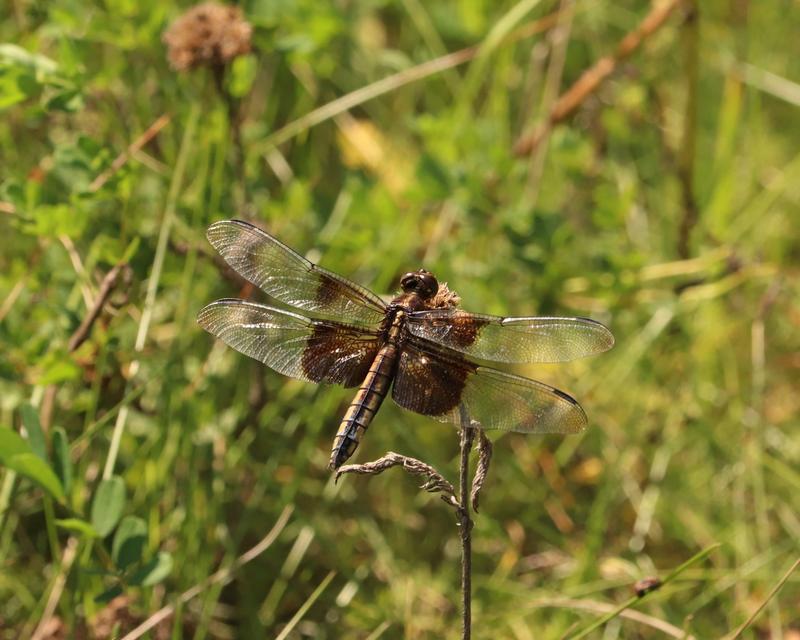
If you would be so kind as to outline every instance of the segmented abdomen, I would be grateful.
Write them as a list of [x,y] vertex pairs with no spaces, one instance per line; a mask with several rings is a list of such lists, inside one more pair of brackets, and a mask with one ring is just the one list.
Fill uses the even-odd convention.
[[336,469],[352,456],[375,414],[387,395],[394,373],[394,368],[397,357],[397,349],[394,344],[390,343],[385,345],[380,349],[354,399],[341,422],[335,438],[330,460],[330,469]]

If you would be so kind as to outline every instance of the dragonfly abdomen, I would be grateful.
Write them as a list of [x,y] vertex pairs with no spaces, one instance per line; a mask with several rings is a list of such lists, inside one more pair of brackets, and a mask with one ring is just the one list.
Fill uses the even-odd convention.
[[352,456],[383,401],[387,396],[393,378],[397,355],[397,348],[393,341],[386,344],[380,349],[354,399],[341,422],[334,441],[329,465],[331,469],[336,469]]

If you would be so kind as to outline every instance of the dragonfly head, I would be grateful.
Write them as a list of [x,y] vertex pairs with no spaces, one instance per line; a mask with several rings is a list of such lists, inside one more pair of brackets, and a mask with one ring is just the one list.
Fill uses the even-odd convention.
[[435,296],[439,288],[438,282],[433,274],[423,269],[416,270],[418,271],[406,273],[399,282],[404,293],[415,293],[425,301]]

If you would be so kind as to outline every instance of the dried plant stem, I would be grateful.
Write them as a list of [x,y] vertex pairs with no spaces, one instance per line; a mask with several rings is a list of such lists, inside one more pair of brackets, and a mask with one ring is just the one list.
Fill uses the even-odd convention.
[[138,626],[125,635],[121,640],[135,640],[141,637],[174,614],[175,610],[215,585],[225,585],[232,581],[236,573],[241,567],[255,559],[271,546],[285,528],[293,511],[294,506],[285,506],[272,528],[262,540],[227,566],[220,569],[196,585],[181,594],[175,601],[161,608]]
[[339,468],[336,473],[335,480],[337,481],[342,475],[352,473],[364,475],[376,475],[395,466],[402,466],[409,474],[425,477],[426,481],[420,488],[432,493],[441,493],[442,500],[451,505],[457,505],[454,488],[435,468],[419,460],[393,452],[389,452],[377,460],[361,464],[345,465]]
[[583,102],[596,91],[599,87],[616,69],[619,64],[638,50],[642,43],[662,26],[670,15],[684,0],[665,0],[654,2],[650,11],[634,30],[630,32],[622,39],[613,53],[599,59],[592,67],[585,71],[571,87],[557,99],[545,121],[541,123],[531,132],[520,137],[515,145],[514,150],[517,155],[527,155],[533,152],[544,138],[555,125],[565,120],[574,113]]
[[90,192],[97,192],[117,171],[123,167],[130,157],[134,155],[153,139],[163,128],[169,124],[171,116],[167,114],[162,114],[124,151],[120,153],[106,170],[96,176],[88,188]]
[[471,427],[466,411],[462,405],[461,410],[460,449],[460,460],[459,505],[457,512],[460,530],[462,554],[462,640],[468,640],[471,636],[471,533],[473,525],[469,512],[470,507],[469,478],[469,456],[475,432]]
[[478,436],[478,458],[476,470],[473,477],[471,493],[471,502],[473,511],[478,512],[480,494],[486,479],[492,455],[493,449],[491,442],[486,436],[483,430],[479,428],[474,428]]
[[[90,293],[87,299],[88,312],[81,324],[71,337],[68,346],[68,350],[71,354],[87,339],[92,328],[114,288],[116,287],[118,278],[124,265],[119,264],[112,268],[106,275],[101,284],[100,291],[92,303]],[[147,130],[136,139],[126,150],[119,154],[108,168],[96,176],[87,189],[91,192],[97,192],[118,171],[123,167],[130,157],[152,140],[170,121],[170,115],[163,114],[150,125]],[[49,428],[54,407],[55,398],[58,388],[54,384],[47,387],[40,411],[40,421],[45,429]],[[80,260],[69,238],[62,236],[62,241],[74,262],[78,265],[76,270],[80,276],[82,270]]]
[[[471,421],[465,408],[460,406],[460,457],[459,492],[457,497],[453,485],[433,467],[417,459],[391,452],[374,461],[358,464],[341,466],[336,472],[335,481],[345,474],[377,475],[395,466],[399,466],[412,475],[424,477],[426,481],[420,488],[432,493],[439,493],[444,502],[455,509],[457,522],[460,532],[462,552],[461,582],[462,594],[462,639],[467,640],[471,637],[471,532],[474,524],[470,516],[470,505],[477,512],[479,495],[487,475],[492,453],[491,443],[483,433],[478,423]],[[477,435],[478,439],[478,459],[476,471],[470,486],[469,473],[469,458],[472,446]]]
[[99,316],[105,303],[108,299],[117,283],[120,274],[124,265],[121,263],[116,265],[107,273],[103,279],[97,296],[87,314],[79,326],[71,336],[68,345],[68,351],[71,353],[78,349],[88,338],[92,327]]
[[[46,602],[45,608],[40,620],[31,636],[31,640],[39,640],[47,637],[47,625],[53,616],[67,581],[67,578],[76,557],[79,547],[78,541],[75,537],[71,536],[68,540],[55,577],[52,582],[52,586]],[[24,633],[21,637],[25,637]]]
[[[156,301],[157,294],[170,234],[176,213],[178,198],[183,181],[199,115],[199,105],[194,103],[190,112],[176,162],[161,224],[154,258],[134,347],[137,357],[130,364],[125,393],[129,392],[140,366],[139,356],[144,350]],[[121,408],[113,429],[111,440],[102,475],[103,479],[109,479],[113,473],[122,436],[126,425],[129,408],[127,405]]]
[[[601,614],[608,614],[616,609],[615,605],[590,599],[578,599],[562,597],[544,598],[532,601],[529,605],[534,608],[559,608],[567,610],[586,611]],[[683,640],[698,640],[695,636],[680,628],[658,618],[633,609],[625,609],[619,613],[619,617],[641,624],[661,632],[666,636]]]
[[[300,133],[368,101],[412,83],[463,64],[477,57],[485,49],[480,45],[474,45],[403,70],[359,88],[315,109],[295,120],[290,122],[268,136],[259,146],[262,153],[267,153],[274,147],[281,145]],[[556,24],[559,16],[558,12],[554,12],[520,27],[501,40],[502,44],[515,42],[548,30]]]
[[720,543],[714,543],[696,554],[673,570],[665,577],[661,580],[658,588],[644,592],[640,595],[635,595],[619,605],[598,619],[582,630],[575,634],[569,636],[569,640],[578,640],[587,636],[604,626],[609,621],[621,615],[623,611],[635,604],[643,601],[658,590],[671,582],[689,567],[703,560],[720,546]]
[[[68,343],[68,352],[73,353],[87,340],[94,325],[101,313],[104,306],[117,284],[119,276],[125,265],[119,263],[107,273],[102,282],[98,293],[89,310],[79,326],[71,336]],[[40,411],[40,422],[45,430],[49,429],[51,422],[58,386],[54,384],[48,386],[45,390]]]
[[[561,86],[569,41],[575,12],[574,5],[574,0],[561,0],[558,23],[548,34],[547,40],[550,44],[549,62],[544,78],[544,85],[542,91],[540,113],[549,112],[558,96]],[[525,196],[530,210],[534,210],[537,202],[547,153],[548,135],[544,134],[540,143],[530,155],[528,162],[528,176],[525,188]]]

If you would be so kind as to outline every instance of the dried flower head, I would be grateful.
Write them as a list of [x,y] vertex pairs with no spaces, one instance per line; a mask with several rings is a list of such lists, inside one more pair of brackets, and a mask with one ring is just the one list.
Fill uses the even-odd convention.
[[461,300],[460,296],[455,292],[449,289],[446,282],[444,282],[439,284],[439,288],[436,294],[430,302],[429,307],[436,309],[442,309],[455,308],[460,304]]
[[236,57],[248,53],[251,48],[252,26],[244,19],[239,8],[211,2],[206,2],[193,7],[176,19],[163,35],[163,40],[168,48],[168,58],[172,67],[177,70],[182,71],[205,65],[216,67],[223,66],[229,63]]

